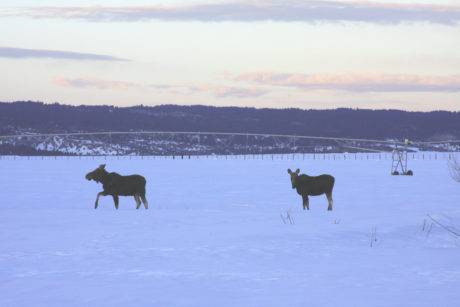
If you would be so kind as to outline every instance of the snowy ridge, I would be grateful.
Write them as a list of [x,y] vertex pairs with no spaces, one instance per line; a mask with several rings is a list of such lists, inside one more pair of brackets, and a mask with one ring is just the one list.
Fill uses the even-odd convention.
[[[7,138],[0,140],[0,155],[2,146],[10,146],[9,154],[41,155],[46,154],[57,155],[61,154],[72,155],[199,155],[222,154],[262,154],[295,153],[368,152],[390,152],[395,146],[389,143],[391,139],[380,142],[341,141],[328,140],[284,138],[265,136],[223,135],[202,135],[191,133],[178,135],[166,134],[149,135],[145,134],[125,134],[52,136]],[[409,146],[408,150],[412,152],[422,151],[460,151],[460,143],[446,143],[444,144],[431,144],[415,146]],[[35,150],[24,153],[24,147]],[[33,134],[29,130],[27,134]],[[397,143],[401,141],[393,140]]]

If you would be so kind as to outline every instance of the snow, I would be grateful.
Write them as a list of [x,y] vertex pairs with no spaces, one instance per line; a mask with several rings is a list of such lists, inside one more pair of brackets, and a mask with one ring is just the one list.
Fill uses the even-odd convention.
[[[330,156],[290,156],[232,158],[219,157],[183,159],[143,157],[82,158],[74,157],[46,158],[1,157],[0,162],[0,185],[2,189],[0,212],[0,306],[458,306],[460,298],[460,239],[430,221],[428,214],[446,226],[460,228],[460,184],[450,178],[445,156],[438,153],[436,159],[409,159],[409,166],[416,176],[389,176],[391,163],[387,156],[380,159],[375,155],[348,156],[346,160],[339,154],[335,160]],[[84,179],[84,174],[105,162],[108,170],[125,174],[140,173],[148,179],[147,194],[151,209],[135,210],[135,199],[124,197],[120,199],[120,210],[115,211],[111,197],[102,198],[98,209],[94,211],[94,200],[101,187]],[[303,211],[300,197],[292,190],[287,168],[298,169],[312,175],[330,173],[335,176],[334,211],[328,213],[326,197],[310,197],[310,211]],[[294,224],[281,220],[289,212]],[[374,228],[377,240],[370,246]]]

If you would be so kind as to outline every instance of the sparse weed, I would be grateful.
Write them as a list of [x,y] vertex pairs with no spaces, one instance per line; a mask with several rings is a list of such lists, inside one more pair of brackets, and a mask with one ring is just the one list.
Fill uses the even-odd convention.
[[281,218],[284,224],[288,224],[289,223],[291,225],[295,224],[294,220],[291,214],[290,210],[287,210],[285,214],[281,213]]

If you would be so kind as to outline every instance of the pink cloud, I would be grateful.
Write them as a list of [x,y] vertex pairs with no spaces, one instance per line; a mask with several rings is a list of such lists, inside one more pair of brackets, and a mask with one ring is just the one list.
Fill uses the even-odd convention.
[[239,75],[232,79],[236,81],[242,81],[254,83],[261,85],[288,87],[307,90],[340,90],[356,92],[460,92],[460,75],[444,76],[411,75],[391,74],[295,74],[264,72],[256,72]]

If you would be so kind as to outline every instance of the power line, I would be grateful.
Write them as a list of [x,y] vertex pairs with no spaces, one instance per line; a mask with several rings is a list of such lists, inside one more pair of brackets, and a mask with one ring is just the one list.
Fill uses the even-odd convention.
[[289,138],[308,139],[329,140],[344,141],[367,142],[387,143],[396,144],[394,143],[404,144],[404,142],[384,140],[367,139],[349,138],[332,137],[310,136],[275,134],[247,133],[216,132],[168,131],[117,131],[109,132],[106,131],[102,132],[86,132],[64,133],[27,134],[9,135],[0,136],[0,139],[17,138],[34,138],[60,136],[83,136],[106,135],[146,135],[150,134],[155,135],[167,134],[186,135],[207,135],[230,136],[243,136],[266,137]]

